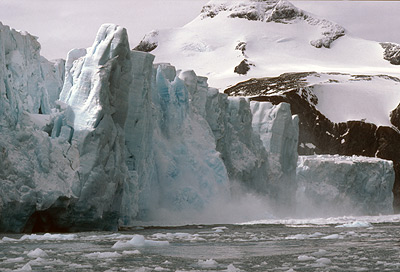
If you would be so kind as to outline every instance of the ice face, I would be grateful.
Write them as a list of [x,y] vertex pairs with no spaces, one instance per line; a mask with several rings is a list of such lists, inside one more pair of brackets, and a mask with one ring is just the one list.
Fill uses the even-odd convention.
[[25,111],[32,113],[39,113],[50,114],[47,91],[44,86],[44,81],[40,67],[40,45],[35,37],[25,33],[21,33],[0,23],[0,76],[3,80],[0,81],[0,89],[2,98],[0,101],[0,115],[4,117],[0,121],[1,127],[14,127],[18,124],[21,115]]
[[[73,190],[78,199],[75,205],[71,205],[72,215],[69,219],[74,227],[83,228],[93,222],[99,222],[97,228],[103,229],[116,226],[119,215],[123,188],[128,178],[125,160],[125,133],[124,129],[128,108],[128,99],[132,81],[130,52],[127,34],[124,28],[114,25],[104,24],[99,30],[94,43],[85,56],[76,60],[68,71],[65,79],[69,81],[64,85],[60,98],[67,106],[65,113],[65,126],[70,132],[72,145],[76,145],[79,152],[79,166],[77,172],[80,180],[74,185]],[[67,61],[67,65],[82,52],[72,51]]]
[[392,191],[394,180],[394,172],[392,162],[383,159],[362,157],[349,157],[334,155],[316,155],[314,156],[300,156],[297,171],[297,181],[298,185],[297,194],[300,209],[306,210],[309,212],[308,216],[320,216],[327,213],[340,215],[353,214],[389,214],[394,212],[392,207],[393,197]]
[[[27,34],[21,34],[5,27],[1,34],[14,36],[2,38],[3,46],[1,53],[8,60],[2,70],[3,78],[7,80],[6,94],[2,94],[0,102],[5,113],[1,121],[5,125],[1,127],[2,136],[0,140],[1,151],[0,194],[0,230],[5,231],[34,231],[88,229],[107,229],[116,227],[119,219],[122,193],[128,178],[125,160],[125,137],[124,127],[128,106],[127,99],[132,78],[131,71],[130,49],[125,29],[111,25],[102,25],[94,44],[87,54],[82,57],[84,50],[71,50],[67,63],[67,77],[61,95],[61,100],[55,103],[57,108],[49,116],[49,103],[43,106],[49,97],[44,86],[54,86],[50,80],[46,82],[49,77],[45,71],[50,72],[50,78],[57,78],[57,69],[47,69],[50,64],[42,59],[42,71],[40,64],[39,45],[33,37]],[[27,76],[21,71],[40,73],[33,79],[34,73]],[[40,108],[42,114],[37,114]],[[54,93],[60,92],[55,88]]]
[[[127,142],[135,143],[137,147],[132,149],[138,173],[145,173],[139,175],[139,182],[140,192],[139,198],[140,218],[147,219],[154,219],[156,213],[161,209],[166,207],[173,211],[182,212],[182,210],[197,211],[205,206],[213,198],[217,197],[220,191],[228,192],[228,178],[225,166],[218,153],[215,149],[215,140],[209,126],[202,116],[195,111],[197,105],[190,103],[191,97],[190,90],[197,91],[197,76],[192,72],[182,72],[179,76],[173,66],[167,64],[155,65],[154,78],[147,73],[147,78],[153,79],[151,86],[152,95],[147,95],[146,104],[141,104],[141,111],[136,114],[136,118],[128,119],[127,124],[146,125],[148,129],[141,132],[132,131],[127,137]],[[144,56],[149,55],[139,52],[133,52],[134,56]],[[138,135],[143,139],[141,145],[135,140]],[[140,99],[144,94],[138,94]],[[146,114],[152,117],[147,119]],[[149,111],[145,113],[148,106]],[[147,66],[151,65],[150,61]]]
[[125,184],[121,209],[121,225],[131,225],[138,214],[139,204],[147,201],[151,202],[151,199],[158,199],[159,197],[156,190],[152,193],[151,188],[157,184],[158,176],[154,159],[154,147],[153,143],[154,125],[156,121],[155,116],[153,101],[158,102],[153,99],[154,87],[153,64],[154,56],[150,54],[132,51],[131,56],[133,79],[129,95],[129,106],[127,120],[125,124],[126,162],[128,169],[129,178]]
[[49,93],[54,93],[50,89],[58,79],[59,74],[52,69],[45,72],[45,68],[53,65],[39,55],[40,46],[35,37],[25,33],[16,31],[0,24],[0,117],[0,210],[0,231],[16,231],[31,230],[37,217],[36,211],[46,210],[56,203],[61,208],[68,199],[73,198],[71,187],[75,180],[74,169],[76,165],[73,160],[77,154],[76,148],[72,147],[67,143],[49,138],[52,130],[52,119],[50,115]]
[[297,152],[299,129],[297,116],[292,116],[289,103],[281,103],[277,105],[267,102],[261,102],[251,101],[251,109],[253,116],[252,126],[254,131],[261,137],[262,144],[268,153],[268,159],[270,166],[270,173],[272,181],[269,185],[269,190],[273,192],[281,208],[290,209],[293,201],[296,188],[295,179],[298,154]]
[[58,59],[52,62],[48,60],[41,56],[41,61],[40,63],[42,75],[44,79],[44,83],[48,94],[48,100],[51,108],[55,108],[55,101],[59,99],[59,96],[63,86],[65,71],[65,60],[61,59]]

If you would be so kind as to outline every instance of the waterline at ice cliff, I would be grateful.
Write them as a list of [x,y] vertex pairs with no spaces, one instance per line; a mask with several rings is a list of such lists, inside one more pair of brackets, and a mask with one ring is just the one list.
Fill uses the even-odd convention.
[[[107,23],[101,27],[91,48],[71,50],[65,63],[65,79],[62,75],[61,61],[53,64],[39,57],[40,46],[34,37],[0,25],[0,115],[0,231],[20,232],[43,231],[69,231],[103,229],[108,230],[141,222],[155,222],[169,224],[181,224],[258,219],[242,217],[264,217],[288,213],[295,206],[298,127],[298,118],[291,114],[289,105],[254,102],[238,97],[229,97],[208,86],[206,78],[197,76],[193,71],[178,71],[169,64],[153,65],[154,56],[148,53],[131,51],[125,28]],[[388,187],[393,186],[391,162],[377,159],[376,164],[384,165],[385,172],[374,171],[385,180]],[[380,200],[391,204],[392,196],[390,189]],[[391,213],[391,208],[383,205],[382,213]],[[369,203],[363,213],[376,203]],[[326,175],[331,175],[328,168]]]

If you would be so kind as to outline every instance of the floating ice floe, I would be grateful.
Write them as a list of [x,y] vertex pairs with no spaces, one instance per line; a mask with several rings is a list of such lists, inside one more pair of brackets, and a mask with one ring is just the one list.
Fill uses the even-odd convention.
[[299,257],[298,255],[298,260],[301,261],[312,261],[316,259],[315,257],[306,255],[300,255]]
[[75,234],[54,234],[46,233],[42,235],[35,234],[27,235],[23,235],[19,240],[19,241],[30,240],[72,240],[77,239],[77,235]]
[[319,232],[316,232],[312,234],[298,234],[285,237],[285,239],[292,240],[300,240],[304,239],[317,238],[323,235],[323,234]]
[[122,256],[122,255],[116,252],[92,252],[94,253],[85,254],[84,256],[88,258],[103,259],[117,258]]
[[224,271],[231,272],[240,272],[241,270],[237,268],[232,264],[229,264],[227,268],[228,269]]
[[315,261],[319,264],[327,265],[332,263],[332,261],[330,259],[326,258],[320,258]]
[[222,227],[217,227],[211,228],[216,232],[225,232],[223,231],[228,229],[228,228],[224,226],[220,226]]
[[138,250],[134,250],[132,251],[123,251],[122,254],[125,255],[137,255],[142,253]]
[[47,258],[48,256],[48,254],[46,252],[39,248],[35,248],[37,249],[30,251],[27,255],[28,257],[33,258]]
[[22,257],[18,257],[16,258],[10,258],[3,261],[1,262],[4,263],[16,263],[23,262],[26,260]]
[[320,249],[316,252],[312,253],[312,255],[316,257],[320,257],[324,256],[328,253],[327,251],[323,249]]
[[160,233],[156,233],[152,235],[152,238],[159,240],[160,239],[164,239],[169,241],[174,240],[180,240],[193,242],[198,241],[205,241],[205,239],[200,237],[200,235],[199,234],[179,233],[164,233],[166,234]]
[[367,228],[372,227],[372,224],[368,222],[364,221],[353,221],[355,222],[343,224],[336,226],[336,228]]
[[144,236],[140,235],[134,235],[132,239],[128,241],[118,241],[111,247],[114,249],[125,249],[134,247],[138,247],[157,246],[168,246],[170,242],[166,241],[162,241],[146,240]]
[[206,259],[208,260],[199,260],[196,264],[202,268],[214,268],[218,266],[218,264],[215,260],[211,259]]
[[325,236],[320,239],[343,239],[343,236],[342,236],[338,234],[334,234],[326,236]]

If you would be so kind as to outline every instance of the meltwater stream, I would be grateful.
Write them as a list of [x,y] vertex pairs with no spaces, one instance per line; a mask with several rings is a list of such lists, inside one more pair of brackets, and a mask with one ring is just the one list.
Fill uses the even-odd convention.
[[246,271],[400,271],[400,216],[377,216],[375,217],[346,217],[325,219],[260,221],[243,224],[221,225],[197,225],[177,227],[144,227],[118,232],[93,232],[66,234],[0,234],[0,271],[135,271],[139,272],[156,271],[225,271],[229,272]]

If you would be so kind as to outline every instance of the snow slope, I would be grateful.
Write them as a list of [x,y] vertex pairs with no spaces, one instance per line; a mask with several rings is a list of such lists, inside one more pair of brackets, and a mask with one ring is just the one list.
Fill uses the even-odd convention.
[[[249,1],[211,1],[205,5],[201,14],[191,22],[180,28],[158,30],[147,34],[139,45],[138,49],[150,51],[157,56],[155,62],[170,62],[179,69],[195,69],[198,74],[209,77],[211,86],[222,88],[253,77],[276,76],[287,71],[294,72],[314,71],[321,72],[342,72],[362,74],[399,74],[399,69],[383,59],[384,48],[377,42],[360,39],[347,34],[343,27],[297,8],[285,0],[277,0],[263,1],[251,0]],[[247,62],[249,70],[246,75],[240,75],[234,72],[235,68],[243,61]]]
[[316,80],[313,85],[313,91],[319,100],[316,108],[330,120],[335,123],[345,122],[351,120],[357,120],[375,124],[378,126],[392,126],[390,119],[390,114],[398,105],[400,101],[400,80],[384,76],[372,76],[364,77],[360,76],[323,74],[319,77],[313,77],[310,81]]
[[350,121],[362,121],[380,126],[392,126],[390,119],[391,113],[399,105],[400,99],[400,78],[383,75],[355,75],[340,73],[319,73],[311,72],[309,73],[286,73],[278,77],[264,78],[257,80],[251,80],[240,83],[233,87],[226,90],[229,95],[242,96],[247,96],[256,100],[260,96],[284,96],[291,92],[295,93],[306,100],[313,107],[334,123],[338,123]]

